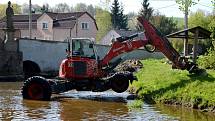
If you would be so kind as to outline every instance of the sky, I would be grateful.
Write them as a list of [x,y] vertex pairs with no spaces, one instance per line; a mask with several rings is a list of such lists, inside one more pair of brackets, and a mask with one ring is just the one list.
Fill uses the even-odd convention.
[[[150,6],[154,8],[152,9],[158,10],[160,13],[165,15],[169,17],[182,17],[184,16],[183,12],[180,11],[178,6],[175,2],[175,0],[149,0],[150,2]],[[75,6],[76,4],[81,2],[87,4],[87,5],[91,4],[95,6],[97,5],[101,5],[101,1],[106,1],[104,0],[31,0],[32,2],[32,4],[37,4],[42,6],[43,4],[47,3],[52,7],[61,2],[66,3],[71,6]],[[141,2],[144,0],[119,0],[119,3],[123,5],[124,7],[124,11],[126,14],[130,12],[134,12],[138,13],[138,12],[141,8]],[[192,6],[191,11],[194,12],[198,10],[199,9],[203,10],[207,12],[211,12],[213,8],[211,2],[211,0],[200,0],[199,3],[199,4]],[[10,0],[13,3],[22,4],[27,3],[28,5],[29,1],[29,0]],[[9,0],[0,0],[0,4],[4,3],[5,5]],[[112,4],[113,0],[111,0],[110,4],[111,2]]]

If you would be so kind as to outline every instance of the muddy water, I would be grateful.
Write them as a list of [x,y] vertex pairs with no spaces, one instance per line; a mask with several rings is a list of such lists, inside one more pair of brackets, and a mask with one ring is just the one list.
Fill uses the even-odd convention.
[[91,120],[105,120],[103,121],[112,120],[137,120],[141,121],[143,120],[148,121],[148,120],[168,121],[172,120],[197,121],[215,121],[215,115],[208,113],[203,113],[198,111],[177,107],[171,106],[157,105],[153,105],[143,104],[142,109],[129,109],[128,105],[133,102],[126,100],[128,93],[118,94],[114,93],[110,91],[108,92],[97,93],[87,92],[80,92],[72,91],[58,95],[54,95],[51,101],[41,101],[23,100],[21,94],[21,89],[22,83],[18,82],[0,82],[0,120],[54,120],[52,121],[59,120],[71,121],[82,120],[86,121]]

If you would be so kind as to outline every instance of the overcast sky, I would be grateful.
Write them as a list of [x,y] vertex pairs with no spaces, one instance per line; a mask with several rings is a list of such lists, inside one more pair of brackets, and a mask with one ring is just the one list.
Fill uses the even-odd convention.
[[[183,17],[183,13],[178,9],[178,5],[176,4],[174,0],[149,0],[150,2],[150,6],[152,7],[156,10],[158,10],[163,14],[170,17],[172,16],[177,17]],[[32,0],[32,4],[37,4],[42,6],[43,4],[47,3],[51,6],[53,7],[55,5],[62,2],[66,3],[71,6],[76,6],[74,5],[81,2],[87,4],[99,5],[100,1],[106,1],[104,0]],[[119,0],[119,2],[123,4],[125,11],[125,13],[132,12],[136,12],[136,13],[140,10],[141,6],[141,2],[144,0]],[[213,7],[212,8],[211,0],[200,0],[199,4],[196,5],[191,8],[191,11],[195,12],[196,10],[201,9],[208,12],[211,12]],[[13,3],[17,3],[20,4],[29,3],[29,0],[9,0]],[[4,4],[8,2],[8,0],[0,0],[0,3],[4,3]],[[113,1],[114,0],[111,0],[111,4]]]

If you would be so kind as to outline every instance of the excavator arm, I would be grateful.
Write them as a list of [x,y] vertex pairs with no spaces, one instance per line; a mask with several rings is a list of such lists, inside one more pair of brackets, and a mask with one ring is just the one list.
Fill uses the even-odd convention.
[[148,43],[148,40],[147,39],[141,40],[133,40],[134,37],[138,36],[138,34],[134,34],[129,37],[122,37],[116,38],[116,41],[112,44],[111,48],[108,53],[102,60],[101,65],[103,66],[110,65],[110,63],[109,62],[114,58],[120,55],[120,54],[127,53],[131,51],[135,50],[141,47],[142,47]]
[[115,42],[113,43],[111,48],[108,53],[103,59],[100,64],[101,64],[102,67],[105,67],[110,64],[109,62],[114,58],[118,56],[123,53],[127,53],[131,51],[135,50],[148,44],[152,45],[165,55],[173,64],[173,67],[178,69],[187,70],[191,73],[198,73],[199,69],[200,70],[197,66],[197,65],[192,62],[188,61],[188,59],[184,57],[181,57],[179,53],[174,49],[166,37],[160,32],[150,23],[148,21],[141,17],[139,17],[138,20],[139,22],[143,27],[145,31],[145,38],[140,40],[133,40],[134,36],[135,37],[139,35],[137,34],[127,37],[121,37],[117,38]]

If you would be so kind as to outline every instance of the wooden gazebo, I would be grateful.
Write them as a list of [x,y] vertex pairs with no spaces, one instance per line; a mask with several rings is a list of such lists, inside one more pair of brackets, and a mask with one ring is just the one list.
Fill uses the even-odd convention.
[[[186,39],[186,38],[190,39],[194,39],[193,46],[193,61],[195,64],[197,56],[198,38],[199,39],[206,39],[210,38],[211,32],[199,26],[195,27],[192,28],[186,29],[167,35],[168,38],[177,38]],[[190,32],[194,34],[193,35],[189,34]],[[188,33],[187,35],[189,36],[186,36],[186,34],[187,32]],[[187,47],[187,46],[188,45],[184,46]],[[185,49],[187,49],[186,47]]]

